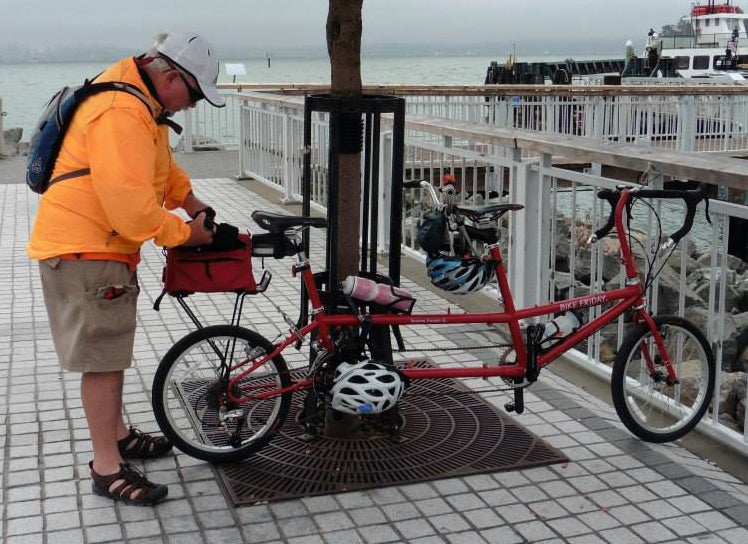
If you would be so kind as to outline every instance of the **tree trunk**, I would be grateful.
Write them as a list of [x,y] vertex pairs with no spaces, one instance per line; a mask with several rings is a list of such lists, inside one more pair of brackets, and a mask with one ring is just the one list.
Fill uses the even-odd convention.
[[[360,68],[360,50],[362,30],[362,20],[361,16],[363,0],[330,0],[326,29],[327,46],[331,67],[331,95],[339,97],[352,98],[362,95],[362,86]],[[361,179],[361,152],[355,149],[345,149],[339,156],[337,232],[333,233],[337,242],[337,279],[344,278],[349,275],[355,275],[359,272],[360,252],[359,240],[360,226]],[[327,436],[341,437],[354,435],[359,424],[359,417],[327,409],[325,413],[324,431]],[[339,130],[346,131],[356,126],[355,120],[338,117],[330,121],[338,123]],[[328,286],[332,291],[335,286]]]
[[[362,29],[362,20],[361,16],[363,0],[329,0],[329,9],[326,27],[327,45],[331,66],[331,95],[342,97],[358,97],[362,91],[360,52]],[[346,153],[339,156],[338,222],[337,243],[338,250],[337,277],[341,278],[358,273],[360,259],[359,248],[361,187],[361,151],[354,153]]]

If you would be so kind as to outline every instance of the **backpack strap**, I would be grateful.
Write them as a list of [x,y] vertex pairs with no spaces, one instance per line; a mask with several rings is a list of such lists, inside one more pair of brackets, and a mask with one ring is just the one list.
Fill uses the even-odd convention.
[[[86,80],[83,86],[75,91],[76,99],[79,102],[92,95],[100,92],[111,91],[117,91],[126,92],[138,98],[148,108],[152,115],[156,114],[156,109],[152,103],[138,87],[126,82],[113,81],[96,83],[91,80]],[[90,174],[90,168],[83,168],[63,174],[54,178],[49,181],[48,187],[57,182]],[[157,124],[165,124],[174,130],[177,134],[181,134],[182,128],[179,124],[168,118],[163,110],[155,119]]]

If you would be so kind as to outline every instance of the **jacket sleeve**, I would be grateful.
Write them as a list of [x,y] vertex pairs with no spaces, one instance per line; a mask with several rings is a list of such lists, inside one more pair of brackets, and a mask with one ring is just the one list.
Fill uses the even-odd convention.
[[116,234],[141,244],[152,238],[157,245],[170,247],[182,244],[189,238],[190,228],[180,217],[165,210],[157,199],[154,187],[156,148],[156,135],[143,117],[133,110],[112,108],[104,112],[89,124],[86,131],[86,144],[90,161],[91,176],[93,189],[101,203],[105,215]]
[[187,196],[192,190],[190,179],[188,174],[181,168],[175,162],[171,152],[169,150],[171,165],[166,185],[165,200],[164,206],[170,210],[182,207],[183,203]]

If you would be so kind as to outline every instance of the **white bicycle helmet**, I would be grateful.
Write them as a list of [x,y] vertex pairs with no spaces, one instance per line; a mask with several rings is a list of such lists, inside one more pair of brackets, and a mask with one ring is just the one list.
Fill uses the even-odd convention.
[[350,414],[377,414],[395,406],[404,393],[405,385],[401,374],[391,367],[371,360],[367,360],[356,363],[341,363],[335,370],[334,384],[330,392],[332,397],[331,405],[333,409]]
[[441,256],[427,260],[427,270],[432,284],[444,290],[457,294],[464,294],[477,291],[486,286],[492,279],[494,275],[494,269],[491,262],[483,262],[478,258],[473,257],[467,258]]

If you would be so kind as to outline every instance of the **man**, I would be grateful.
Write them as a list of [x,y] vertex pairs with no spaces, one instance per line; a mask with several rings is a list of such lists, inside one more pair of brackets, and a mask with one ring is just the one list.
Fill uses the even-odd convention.
[[[141,245],[149,239],[162,246],[201,245],[212,242],[213,232],[203,226],[208,206],[193,193],[188,175],[175,164],[169,144],[167,122],[172,112],[189,108],[204,98],[217,108],[225,105],[215,86],[219,70],[218,60],[210,44],[196,34],[162,34],[152,49],[142,56],[120,60],[97,77],[96,81],[122,81],[137,87],[144,96],[114,90],[90,96],[78,109],[65,136],[51,179],[73,172],[65,179],[52,184],[42,197],[27,250],[30,258],[39,260],[40,275],[55,348],[63,370],[82,372],[81,395],[93,447],[93,460],[89,463],[95,493],[132,504],[152,505],[166,498],[168,487],[153,483],[124,459],[147,459],[167,454],[172,446],[166,438],[152,436],[125,425],[122,410],[123,370],[131,366],[136,320],[136,303],[139,290],[136,273]],[[188,222],[167,210],[182,207],[193,220]]]

